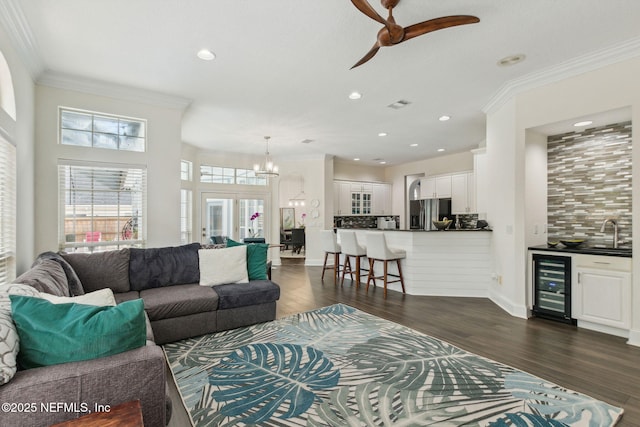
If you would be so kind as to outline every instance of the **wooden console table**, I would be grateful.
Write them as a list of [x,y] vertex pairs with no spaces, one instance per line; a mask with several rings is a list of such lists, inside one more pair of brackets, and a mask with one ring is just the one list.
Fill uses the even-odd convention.
[[140,427],[144,427],[141,408],[140,400],[135,400],[112,407],[109,412],[97,412],[88,414],[76,419],[71,420],[56,424],[50,427]]

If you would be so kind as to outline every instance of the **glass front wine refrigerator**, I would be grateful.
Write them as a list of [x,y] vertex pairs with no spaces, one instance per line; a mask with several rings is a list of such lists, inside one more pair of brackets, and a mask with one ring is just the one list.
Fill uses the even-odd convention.
[[533,254],[533,273],[534,297],[533,314],[538,317],[546,318],[572,324],[576,324],[576,320],[571,318],[571,258],[562,256],[538,254]]

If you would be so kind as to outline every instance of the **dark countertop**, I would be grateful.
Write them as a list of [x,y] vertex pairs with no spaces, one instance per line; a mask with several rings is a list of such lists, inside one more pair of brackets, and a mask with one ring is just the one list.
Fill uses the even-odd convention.
[[487,228],[481,229],[460,229],[438,230],[434,230],[412,229],[388,229],[368,228],[346,227],[341,227],[337,230],[370,230],[391,231],[414,232],[440,232],[444,231],[449,232],[454,232],[469,231],[473,232],[482,231],[493,231]]
[[592,247],[588,246],[573,248],[564,247],[560,244],[555,247],[550,247],[547,245],[532,246],[527,249],[531,250],[555,252],[581,254],[622,257],[632,258],[632,251],[631,247],[621,247],[616,249],[601,247]]

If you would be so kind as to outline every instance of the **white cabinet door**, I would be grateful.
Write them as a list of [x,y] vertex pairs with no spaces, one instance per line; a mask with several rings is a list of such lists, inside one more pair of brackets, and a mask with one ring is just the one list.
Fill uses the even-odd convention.
[[436,198],[436,187],[435,178],[420,178],[420,199],[432,199]]
[[351,209],[351,187],[349,182],[334,181],[334,215],[350,215]]
[[464,172],[466,173],[453,174],[451,177],[451,188],[452,210],[452,214],[467,214],[476,212],[475,201],[475,189],[474,172]]
[[572,306],[572,315],[576,319],[627,330],[630,326],[631,282],[631,274],[626,272],[581,267],[577,267],[577,284],[573,289]]
[[435,182],[436,198],[450,198],[452,194],[452,182],[451,175],[444,175],[435,177]]
[[391,215],[391,185],[382,183],[373,183],[372,212],[373,215]]

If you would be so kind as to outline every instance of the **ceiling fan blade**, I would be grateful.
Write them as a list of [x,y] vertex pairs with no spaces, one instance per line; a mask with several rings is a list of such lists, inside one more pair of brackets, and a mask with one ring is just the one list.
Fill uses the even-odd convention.
[[365,63],[375,56],[379,49],[380,49],[380,46],[377,42],[370,51],[361,59],[356,64],[351,67],[351,69],[355,68]]
[[403,41],[431,32],[455,26],[470,24],[480,22],[480,19],[474,16],[466,15],[456,15],[452,16],[449,16],[433,19],[409,26],[405,28],[405,36]]
[[364,14],[369,17],[386,26],[389,24],[384,18],[380,16],[374,8],[365,0],[351,0],[354,6]]

